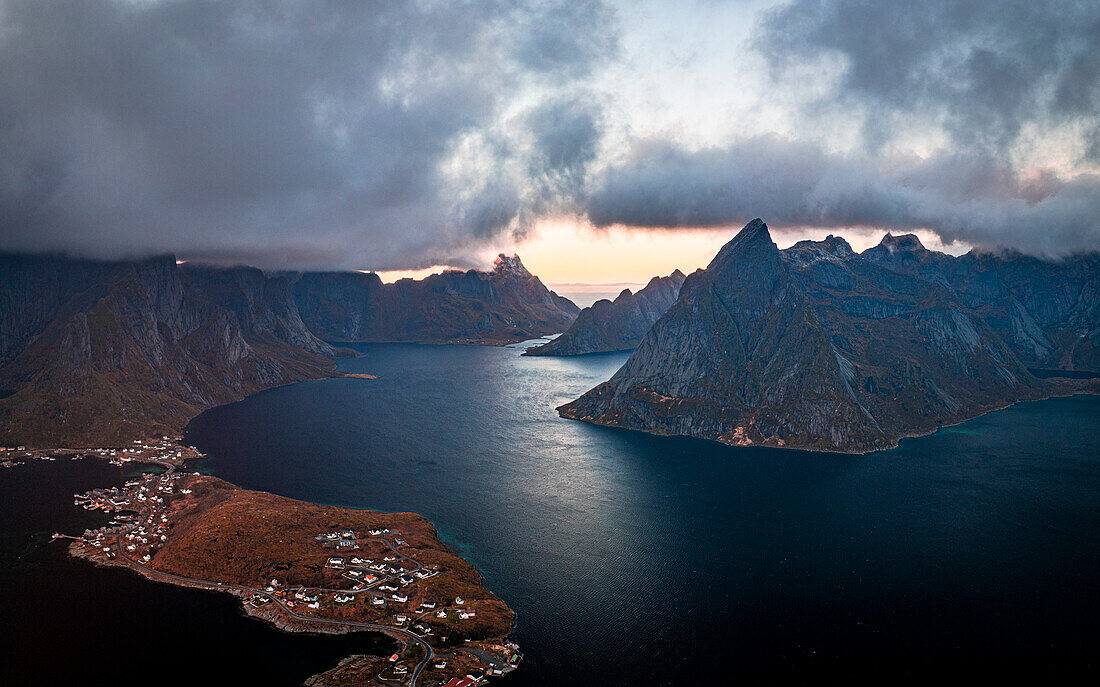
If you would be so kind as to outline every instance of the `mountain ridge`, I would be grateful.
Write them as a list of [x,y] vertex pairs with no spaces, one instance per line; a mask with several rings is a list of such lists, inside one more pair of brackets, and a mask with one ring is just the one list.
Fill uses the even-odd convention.
[[[207,407],[228,402],[264,388],[331,375],[337,350],[312,335],[297,316],[286,279],[270,278],[251,268],[198,268],[178,265],[170,255],[137,261],[97,262],[63,258],[42,259],[5,255],[0,256],[0,331],[4,332],[0,370],[0,442],[39,445],[116,445],[133,438],[178,432],[187,421]],[[54,284],[57,290],[21,287],[26,278],[36,285]]]
[[528,349],[524,354],[530,356],[565,356],[633,349],[648,329],[674,302],[686,277],[678,269],[666,277],[654,277],[636,294],[625,288],[613,301],[602,299],[581,310],[568,330],[548,343]]
[[[324,340],[365,340],[340,335],[345,328],[379,325],[370,340],[426,340],[450,343],[505,343],[555,332],[569,325],[578,309],[572,302],[552,292],[524,267],[518,256],[499,256],[491,272],[456,271],[384,286],[375,273],[266,273],[253,267],[218,267],[178,262],[170,254],[138,260],[98,261],[60,256],[0,253],[0,444],[26,444],[51,447],[113,445],[160,434],[176,434],[201,411],[274,386],[336,375],[334,358],[351,353]],[[314,279],[330,292],[322,304],[327,321],[307,305],[308,323],[299,304],[303,283]],[[364,289],[381,294],[375,300],[358,298]]]
[[293,292],[300,312],[309,329],[328,342],[394,342],[507,344],[562,331],[572,323],[579,311],[575,304],[545,287],[540,280],[526,269],[518,257],[501,254],[495,261],[492,271],[450,270],[418,280],[404,279],[387,285],[374,273],[310,272],[295,274]]
[[916,237],[887,237],[881,250],[855,254],[844,240],[833,236],[819,242],[802,242],[782,251],[772,241],[765,222],[754,219],[719,251],[708,267],[686,279],[676,302],[653,326],[613,378],[558,409],[562,417],[662,434],[697,436],[730,444],[857,452],[892,447],[900,437],[929,432],[1016,401],[1043,397],[1076,386],[1036,379],[997,331],[998,320],[968,306],[958,280],[923,278],[917,274],[928,258]]

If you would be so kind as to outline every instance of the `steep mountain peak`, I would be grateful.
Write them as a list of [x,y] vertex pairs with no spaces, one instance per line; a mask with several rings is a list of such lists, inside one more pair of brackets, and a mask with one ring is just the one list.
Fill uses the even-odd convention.
[[503,276],[508,276],[522,278],[528,278],[532,276],[522,263],[517,253],[509,256],[501,252],[494,261],[494,272]]
[[686,276],[681,270],[675,269],[669,276],[678,280],[682,280],[686,278]]
[[927,250],[923,245],[919,238],[914,234],[910,233],[896,236],[888,231],[878,245],[892,253],[898,251],[922,251]]
[[746,258],[750,259],[767,256],[771,254],[778,256],[778,249],[771,237],[767,225],[763,220],[756,218],[747,224],[732,240],[725,244],[708,266],[707,271],[720,271],[723,266],[737,258]]

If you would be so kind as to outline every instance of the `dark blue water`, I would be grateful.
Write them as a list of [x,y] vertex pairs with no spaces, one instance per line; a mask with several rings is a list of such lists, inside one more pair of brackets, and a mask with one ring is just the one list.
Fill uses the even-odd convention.
[[372,344],[343,368],[382,375],[380,380],[338,379],[279,388],[204,414],[192,423],[187,438],[212,455],[213,472],[243,486],[331,504],[421,513],[434,521],[447,541],[482,570],[490,586],[519,613],[515,637],[528,657],[509,685],[625,684],[674,685],[729,678],[751,683],[806,682],[844,676],[854,682],[925,680],[964,676],[1061,678],[1097,670],[1100,621],[1100,398],[1082,397],[1023,404],[881,453],[857,456],[725,447],[697,440],[656,437],[561,420],[552,409],[612,375],[626,354],[565,359],[520,357],[517,349]]
[[72,494],[125,481],[123,471],[102,461],[87,459],[77,462],[39,462],[0,471],[0,685],[142,685],[297,685],[311,675],[329,668],[350,653],[383,653],[392,650],[395,643],[375,633],[340,636],[289,635],[242,614],[237,600],[226,595],[159,584],[119,568],[99,568],[68,555],[64,542],[49,542],[52,531],[80,534],[86,527],[99,527],[109,518],[72,506]]

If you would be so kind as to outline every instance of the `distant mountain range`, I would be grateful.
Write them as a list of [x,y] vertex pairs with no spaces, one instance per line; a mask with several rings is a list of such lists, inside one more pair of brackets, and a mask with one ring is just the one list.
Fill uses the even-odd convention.
[[721,250],[708,267],[687,278],[674,305],[649,330],[621,369],[609,380],[558,410],[563,417],[663,434],[693,436],[739,445],[765,445],[836,451],[864,451],[894,446],[900,437],[925,433],[1016,401],[1097,388],[1097,382],[1037,378],[1028,367],[1100,370],[1100,256],[1094,254],[1051,261],[1010,253],[951,256],[926,250],[915,236],[886,236],[879,245],[857,255],[841,237],[804,241],[780,252],[762,220],[753,220]]
[[566,356],[631,349],[638,345],[642,337],[657,320],[675,301],[685,277],[681,271],[677,270],[667,277],[655,277],[635,294],[625,288],[614,301],[602,299],[582,310],[568,330],[548,343],[527,350],[524,355]]
[[303,273],[295,277],[293,293],[303,320],[318,337],[335,342],[395,342],[505,344],[559,332],[568,328],[579,312],[576,305],[546,288],[539,279],[526,269],[518,257],[499,255],[492,271],[448,271],[419,280],[405,279],[385,285],[375,273],[325,272]]
[[137,437],[179,432],[192,417],[208,407],[233,401],[263,388],[334,375],[334,358],[342,352],[325,341],[408,341],[505,343],[561,331],[570,325],[578,310],[571,302],[550,292],[514,258],[499,257],[492,272],[449,272],[419,281],[407,280],[384,286],[376,275],[356,273],[267,274],[250,267],[224,269],[178,264],[172,256],[136,261],[102,262],[55,257],[0,254],[0,443],[45,446],[119,445]]

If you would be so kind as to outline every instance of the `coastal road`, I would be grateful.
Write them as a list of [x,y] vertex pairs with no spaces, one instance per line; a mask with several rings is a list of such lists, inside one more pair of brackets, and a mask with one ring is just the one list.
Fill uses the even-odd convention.
[[418,677],[435,655],[433,649],[424,639],[412,632],[404,629],[368,623],[335,620],[301,615],[288,608],[282,600],[271,595],[263,589],[186,577],[161,571],[154,570],[140,564],[125,553],[121,541],[121,537],[116,537],[116,545],[119,551],[119,555],[133,567],[151,579],[202,586],[217,590],[236,591],[267,596],[288,615],[304,622],[323,624],[342,627],[358,628],[382,633],[392,637],[404,638],[422,647],[426,654],[418,664],[410,676],[409,687],[415,687]]

